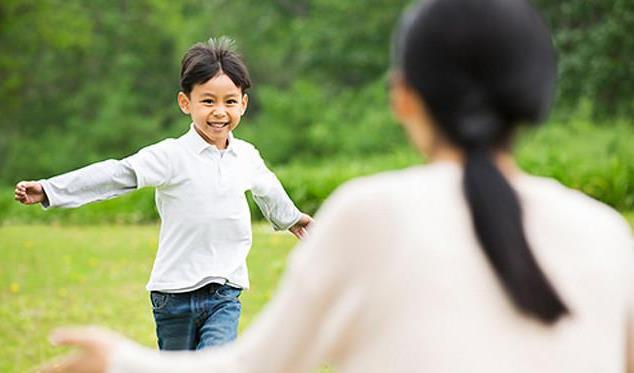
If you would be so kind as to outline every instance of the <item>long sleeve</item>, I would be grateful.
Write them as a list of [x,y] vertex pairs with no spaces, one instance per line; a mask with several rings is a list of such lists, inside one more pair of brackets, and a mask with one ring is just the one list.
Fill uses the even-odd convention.
[[284,190],[280,182],[276,180],[276,185],[272,187],[266,195],[260,195],[253,194],[254,200],[267,220],[271,222],[275,230],[280,231],[285,230],[289,228],[299,221],[301,213]]
[[358,286],[351,286],[359,278],[349,266],[353,259],[349,245],[366,243],[360,233],[361,227],[352,229],[343,222],[351,217],[340,209],[345,208],[345,198],[328,203],[319,215],[320,224],[311,234],[309,239],[300,244],[293,252],[286,272],[277,293],[248,330],[232,344],[199,352],[158,352],[127,342],[121,343],[111,361],[109,373],[172,372],[229,372],[236,373],[309,372],[323,362],[336,358],[336,354],[344,350],[345,341],[354,340],[356,321],[361,310],[362,296]]
[[271,222],[275,230],[286,230],[295,224],[301,218],[301,213],[292,201],[275,175],[267,167],[256,149],[254,152],[252,162],[254,166],[254,181],[252,190],[254,199],[266,219]]
[[48,203],[43,203],[43,207],[60,207],[69,208],[78,207],[88,203],[112,198],[133,191],[137,186],[137,180],[134,172],[127,161],[106,160],[57,176],[39,181],[47,195]]
[[173,145],[173,139],[167,139],[156,144],[145,147],[135,154],[121,160],[108,160],[92,164],[71,172],[40,181],[48,198],[48,204],[43,204],[44,207],[64,207],[69,208],[81,206],[88,203],[112,198],[146,186],[158,187],[168,183],[172,174],[172,168],[168,149]]

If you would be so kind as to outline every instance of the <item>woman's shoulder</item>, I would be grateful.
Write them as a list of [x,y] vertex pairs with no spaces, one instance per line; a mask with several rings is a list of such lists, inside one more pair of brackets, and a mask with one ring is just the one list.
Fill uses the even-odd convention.
[[380,207],[384,211],[391,206],[401,206],[415,199],[418,203],[425,202],[420,199],[437,199],[439,195],[443,195],[453,193],[460,175],[459,165],[446,164],[414,165],[407,168],[380,172],[372,175],[355,178],[341,185],[329,198],[336,200],[338,206],[347,205],[358,210],[364,214],[370,213]]
[[579,191],[566,186],[551,178],[529,175],[522,175],[514,186],[519,190],[522,199],[522,203],[548,211],[553,218],[565,219],[568,226],[586,227],[586,232],[598,234],[602,233],[607,236],[631,240],[631,228],[623,216],[614,208]]
[[391,190],[395,188],[407,189],[413,183],[430,186],[443,183],[448,180],[455,180],[460,177],[461,173],[459,165],[446,162],[441,162],[424,165],[416,165],[401,169],[384,171],[372,175],[360,177],[352,180],[347,183],[350,187],[362,189],[377,190]]

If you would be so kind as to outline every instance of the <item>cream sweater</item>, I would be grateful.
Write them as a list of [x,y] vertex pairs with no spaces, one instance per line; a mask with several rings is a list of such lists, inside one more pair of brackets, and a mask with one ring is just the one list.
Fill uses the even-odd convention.
[[160,353],[126,342],[119,345],[110,365],[110,372],[308,372],[326,361],[338,372],[485,372],[490,373],[533,372],[625,372],[634,357],[634,248],[630,228],[616,212],[606,206],[551,180],[521,174],[511,181],[522,203],[526,233],[538,262],[573,314],[550,327],[518,313],[503,291],[476,240],[461,188],[461,167],[451,163],[438,163],[360,179],[341,188],[324,204],[310,237],[295,249],[276,295],[250,328],[234,344],[201,352],[176,352]]

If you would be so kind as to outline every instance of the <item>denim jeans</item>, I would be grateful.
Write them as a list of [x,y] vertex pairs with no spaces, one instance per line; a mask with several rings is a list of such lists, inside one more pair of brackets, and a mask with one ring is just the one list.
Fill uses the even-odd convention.
[[184,293],[167,293],[152,291],[150,295],[156,327],[159,350],[199,350],[207,347],[221,345],[236,339],[238,325],[241,309],[241,304],[238,298],[242,290],[226,285],[210,284],[199,289]]

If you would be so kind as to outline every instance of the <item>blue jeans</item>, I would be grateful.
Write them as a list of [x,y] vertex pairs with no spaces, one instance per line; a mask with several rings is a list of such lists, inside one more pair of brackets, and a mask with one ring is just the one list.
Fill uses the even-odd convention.
[[207,347],[221,345],[236,339],[239,319],[241,310],[241,304],[238,298],[242,290],[226,285],[210,284],[199,289],[184,293],[167,293],[152,291],[150,295],[156,327],[159,350],[199,350]]

